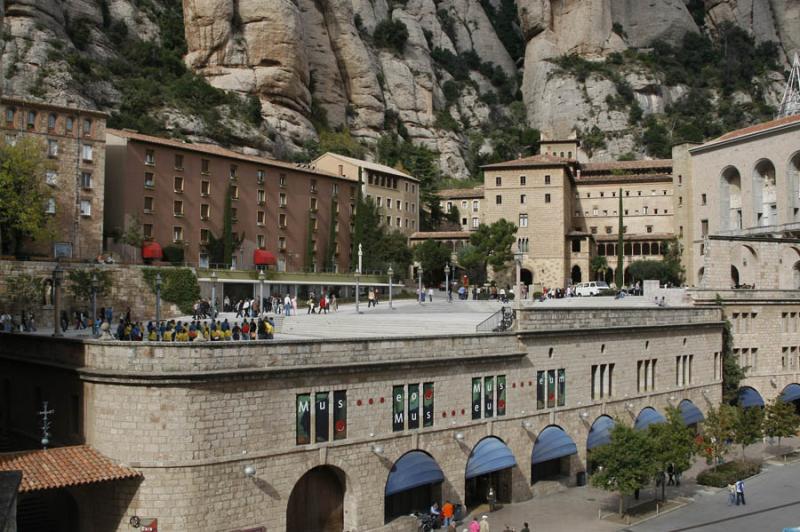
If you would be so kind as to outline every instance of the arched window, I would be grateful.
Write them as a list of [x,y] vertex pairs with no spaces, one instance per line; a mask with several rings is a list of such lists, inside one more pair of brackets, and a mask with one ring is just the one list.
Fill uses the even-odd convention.
[[741,177],[739,172],[735,167],[729,166],[722,173],[720,180],[720,229],[724,231],[738,229],[742,229]]
[[753,215],[752,226],[768,226],[777,224],[777,209],[775,168],[772,162],[764,158],[756,164],[753,173],[753,186],[752,199]]
[[790,209],[787,218],[793,221],[800,221],[800,152],[796,152],[792,157],[788,165],[788,171],[787,180],[789,199],[788,204]]

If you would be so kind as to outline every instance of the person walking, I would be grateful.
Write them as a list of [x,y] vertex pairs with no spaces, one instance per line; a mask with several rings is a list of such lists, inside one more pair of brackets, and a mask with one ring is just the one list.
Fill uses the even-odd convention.
[[667,469],[668,479],[667,486],[670,486],[675,485],[675,468],[673,463],[669,463]]
[[469,532],[481,532],[481,526],[477,519],[477,517],[473,517],[473,519],[470,524],[469,527]]
[[524,522],[523,528],[519,531],[522,532],[530,532],[530,530],[528,522]]
[[495,511],[497,499],[495,491],[492,486],[489,486],[487,494],[487,502],[489,506],[489,511],[491,512]]
[[744,490],[744,484],[742,480],[738,480],[735,485],[736,495],[736,503],[737,507],[741,502],[742,505],[746,505],[745,501]]
[[433,298],[433,287],[429,287],[427,292],[428,294],[428,301],[431,302],[432,302]]
[[481,518],[479,530],[481,531],[479,532],[490,532],[490,526],[488,520],[488,516],[484,515]]
[[368,308],[370,308],[376,304],[375,301],[375,292],[373,288],[370,288],[368,292]]
[[447,528],[454,521],[453,516],[454,518],[454,505],[448,500],[446,500],[442,508],[441,514],[443,519],[443,526]]
[[735,483],[729,483],[727,487],[728,489],[729,494],[728,501],[728,506],[733,506],[736,502],[736,490]]

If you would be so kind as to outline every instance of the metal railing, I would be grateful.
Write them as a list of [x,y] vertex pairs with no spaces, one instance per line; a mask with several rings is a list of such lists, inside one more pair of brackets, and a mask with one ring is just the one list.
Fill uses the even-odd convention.
[[510,307],[505,306],[493,314],[476,326],[476,332],[504,332],[512,329],[516,320],[516,312]]

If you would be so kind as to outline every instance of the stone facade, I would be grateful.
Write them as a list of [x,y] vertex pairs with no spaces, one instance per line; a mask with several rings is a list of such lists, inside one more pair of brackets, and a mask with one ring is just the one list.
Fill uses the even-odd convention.
[[43,257],[58,256],[91,261],[103,252],[103,228],[105,192],[105,130],[106,114],[75,107],[67,107],[29,101],[11,97],[1,97],[0,104],[3,119],[0,123],[4,143],[13,143],[21,137],[32,137],[41,143],[43,154],[51,164],[43,178],[52,192],[52,202],[43,207],[52,219],[53,239],[44,241],[26,241],[22,247],[24,254]]
[[436,195],[440,198],[439,205],[445,213],[450,213],[453,207],[458,208],[459,218],[459,223],[461,230],[466,232],[476,230],[483,220],[482,210],[482,205],[484,202],[484,193],[483,186],[467,189],[447,189],[438,191]]
[[[398,525],[383,523],[384,489],[392,465],[409,450],[426,451],[443,471],[442,497],[464,503],[467,491],[464,472],[472,449],[486,436],[498,437],[511,449],[516,461],[510,475],[511,499],[519,502],[562,484],[574,485],[577,473],[586,470],[586,439],[593,420],[605,414],[631,424],[642,407],[665,408],[687,398],[703,411],[721,399],[719,359],[722,325],[718,308],[627,309],[589,309],[575,314],[546,310],[521,310],[517,332],[439,337],[391,338],[186,345],[63,340],[17,335],[3,337],[0,348],[4,392],[17,404],[32,404],[44,398],[60,413],[52,430],[58,443],[84,441],[106,455],[143,472],[142,482],[109,483],[101,493],[91,488],[75,490],[81,513],[81,531],[127,530],[130,516],[155,517],[168,530],[232,530],[262,526],[270,530],[285,530],[292,492],[302,476],[319,465],[339,472],[344,480],[344,530],[392,530]],[[346,439],[296,445],[296,401],[300,394],[347,391]],[[532,482],[531,454],[540,431],[553,424],[561,428],[576,444],[579,452],[569,458],[567,475],[559,481]],[[392,409],[394,386],[433,383],[433,426],[394,430]],[[472,379],[505,376],[505,414],[472,418]],[[537,404],[537,372],[564,369],[563,401]],[[36,434],[35,418],[14,409],[2,428],[20,434]],[[691,356],[689,380],[676,384],[676,357]],[[643,385],[640,360],[657,360],[650,382]],[[613,372],[602,373],[604,394],[594,366],[614,364]],[[255,466],[255,477],[248,478],[242,473],[246,465]],[[310,426],[316,426],[316,414],[312,408]],[[325,423],[331,431],[336,430],[329,417]]]

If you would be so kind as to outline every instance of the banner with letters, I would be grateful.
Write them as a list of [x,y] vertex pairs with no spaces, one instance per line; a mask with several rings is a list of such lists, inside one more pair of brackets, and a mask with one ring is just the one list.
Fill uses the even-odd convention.
[[327,442],[329,439],[329,414],[330,410],[329,397],[329,392],[316,392],[315,397],[315,442]]
[[347,392],[343,390],[334,392],[334,440],[346,439],[347,435]]
[[423,427],[429,427],[434,425],[434,386],[433,382],[423,383]]
[[404,390],[404,386],[393,386],[392,417],[392,423],[393,431],[403,431],[405,428],[405,409]]
[[297,445],[304,445],[310,443],[311,430],[310,423],[310,394],[298,394],[296,398],[296,441]]
[[498,416],[503,416],[506,412],[506,379],[505,375],[497,376],[497,381],[496,385],[497,393],[497,397],[496,412]]

